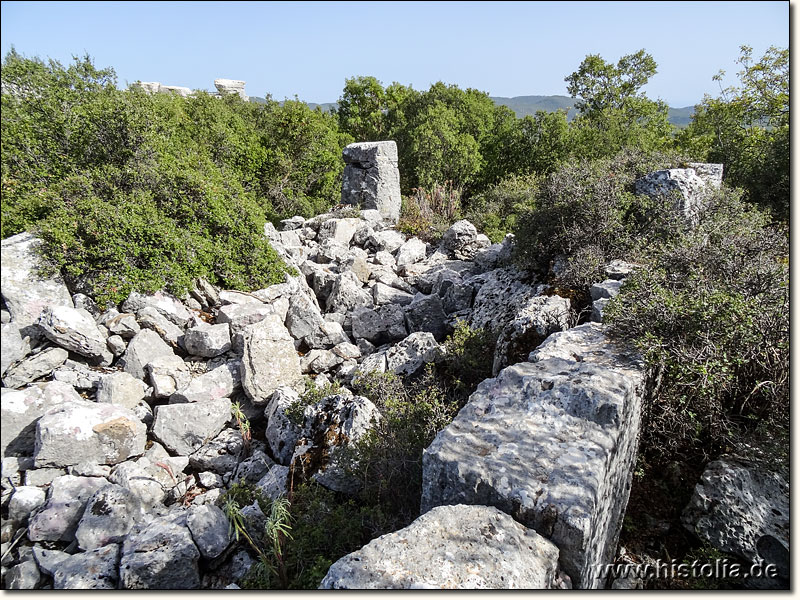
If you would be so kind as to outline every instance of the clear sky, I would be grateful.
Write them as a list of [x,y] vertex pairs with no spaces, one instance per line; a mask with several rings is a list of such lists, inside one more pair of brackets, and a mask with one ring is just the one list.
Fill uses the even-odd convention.
[[1,45],[4,56],[13,45],[21,54],[70,62],[73,55],[88,53],[98,67],[114,67],[121,85],[140,80],[212,90],[215,77],[246,80],[246,93],[260,97],[268,93],[279,100],[297,95],[302,100],[319,103],[337,101],[347,77],[372,74],[386,85],[395,81],[423,90],[437,80],[485,91],[494,96],[567,94],[564,78],[576,69],[587,54],[599,54],[610,62],[644,47],[658,62],[658,72],[645,89],[649,96],[679,107],[698,103],[706,92],[716,96],[720,87],[711,78],[720,68],[728,71],[727,83],[734,83],[740,45],[751,45],[758,58],[769,45],[789,46],[789,1],[723,2],[140,2],[2,2]]

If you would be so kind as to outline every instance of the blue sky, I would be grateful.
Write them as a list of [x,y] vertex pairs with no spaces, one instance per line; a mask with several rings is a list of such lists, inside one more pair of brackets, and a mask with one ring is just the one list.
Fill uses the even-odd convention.
[[121,84],[140,80],[212,90],[214,78],[245,79],[249,95],[271,94],[276,100],[296,96],[311,103],[336,101],[347,77],[372,74],[386,85],[394,81],[424,89],[437,80],[478,89],[496,96],[567,94],[564,78],[576,69],[587,54],[599,54],[610,62],[644,47],[654,57],[660,68],[645,90],[651,98],[661,98],[673,106],[687,106],[700,101],[705,93],[716,95],[720,87],[711,78],[720,68],[728,71],[727,83],[734,83],[740,44],[751,45],[758,58],[769,45],[789,46],[789,1],[734,2],[185,2],[2,2],[1,44],[3,56],[13,45],[22,55],[56,59],[68,64],[72,55],[88,53],[99,67],[113,66]]

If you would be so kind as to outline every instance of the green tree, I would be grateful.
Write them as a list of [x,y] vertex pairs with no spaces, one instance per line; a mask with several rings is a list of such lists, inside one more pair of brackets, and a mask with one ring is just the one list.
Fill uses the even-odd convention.
[[368,76],[360,76],[346,80],[342,95],[338,101],[338,117],[340,130],[349,134],[357,141],[379,141],[383,139],[386,131],[385,115],[386,109],[386,94],[381,82],[374,77]]
[[657,65],[653,58],[643,50],[624,56],[615,65],[607,62],[598,55],[588,55],[574,73],[565,78],[571,96],[578,99],[575,105],[580,115],[571,123],[574,134],[573,144],[577,155],[592,158],[610,156],[627,146],[647,151],[666,149],[671,143],[672,127],[668,120],[668,106],[662,101],[649,100],[641,89],[656,72]]
[[[750,200],[771,210],[774,217],[787,222],[789,215],[789,50],[770,47],[759,61],[754,62],[751,48],[743,45],[737,63],[743,67],[738,73],[740,85],[722,89],[719,98],[707,97],[698,105],[692,122],[678,139],[685,149],[699,159],[724,163],[726,182],[745,189]],[[721,81],[724,72],[720,71],[713,79]]]

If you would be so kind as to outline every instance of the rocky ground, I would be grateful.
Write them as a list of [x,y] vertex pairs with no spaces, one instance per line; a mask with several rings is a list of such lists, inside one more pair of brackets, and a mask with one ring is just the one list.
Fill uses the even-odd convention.
[[[359,488],[336,461],[340,450],[356,441],[383,418],[373,402],[350,391],[353,378],[372,371],[411,375],[444,356],[442,343],[458,321],[494,329],[499,338],[493,355],[493,374],[522,361],[551,334],[577,325],[579,309],[596,321],[633,266],[618,262],[607,265],[608,279],[592,287],[593,306],[577,307],[509,263],[514,236],[493,245],[466,220],[453,224],[437,246],[401,234],[378,210],[347,210],[306,219],[295,217],[265,231],[276,249],[297,272],[283,283],[251,292],[217,289],[201,279],[186,297],[133,293],[119,306],[101,308],[83,294],[71,294],[59,277],[42,277],[36,269],[35,237],[24,233],[2,241],[2,577],[4,589],[62,588],[149,589],[235,588],[255,559],[231,537],[229,521],[219,505],[222,494],[238,481],[253,484],[272,500],[287,493],[291,479],[314,480],[329,489],[347,494]],[[527,576],[502,584],[489,572],[479,581],[523,587],[566,587],[554,562],[558,549],[537,536],[538,551],[551,565],[537,569],[518,563]],[[760,543],[764,553],[780,557],[789,512],[774,518],[768,534],[758,527],[748,530],[746,558],[756,558],[752,548]],[[341,385],[339,392],[304,408],[300,424],[287,416],[307,386],[323,387],[333,381]],[[430,538],[430,531],[442,531],[453,516],[436,508],[441,519],[418,522],[404,535]],[[519,524],[513,542],[521,548],[534,533]],[[476,580],[459,576],[446,581],[458,587],[476,587]],[[698,509],[717,492],[707,491],[691,504]],[[511,520],[495,509],[477,519]],[[251,438],[241,425],[243,418],[260,434]],[[488,562],[498,550],[489,545],[482,550]],[[718,531],[699,516],[703,531]],[[259,518],[256,503],[244,509]],[[780,500],[781,482],[771,493]]]

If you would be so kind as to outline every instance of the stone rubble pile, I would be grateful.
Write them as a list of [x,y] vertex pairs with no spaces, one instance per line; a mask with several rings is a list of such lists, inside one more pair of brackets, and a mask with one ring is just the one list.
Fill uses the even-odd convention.
[[[640,378],[636,360],[609,349],[600,323],[574,328],[570,302],[510,263],[513,235],[494,245],[467,221],[456,222],[436,246],[396,231],[400,195],[394,141],[350,145],[345,151],[343,203],[352,207],[306,219],[296,216],[263,233],[297,274],[267,288],[250,292],[219,289],[200,279],[182,299],[163,292],[131,295],[118,306],[100,307],[84,294],[71,295],[59,275],[46,276],[38,267],[37,238],[26,232],[2,241],[2,416],[2,576],[4,588],[182,589],[235,587],[254,560],[230,538],[230,524],[219,506],[222,493],[239,481],[254,485],[271,499],[287,494],[291,484],[310,479],[345,495],[359,491],[339,462],[340,452],[380,423],[382,416],[372,400],[352,393],[354,379],[375,371],[414,376],[446,354],[442,343],[459,321],[497,333],[499,343],[485,351],[497,377],[483,382],[457,418],[426,451],[422,517],[407,528],[380,539],[333,565],[323,587],[599,587],[587,574],[588,562],[607,558],[614,549],[626,503],[637,434]],[[596,320],[634,266],[616,262],[607,266],[608,279],[591,288]],[[322,388],[336,382],[336,393],[304,406],[300,396],[311,387]],[[244,439],[233,411],[241,411],[263,437]]]
[[[36,269],[36,239],[27,232],[2,241],[3,304],[2,429],[3,542],[5,587],[180,588],[224,587],[234,583],[232,561],[242,561],[228,535],[229,524],[217,504],[223,492],[237,481],[248,481],[273,499],[287,492],[292,478],[311,479],[344,494],[360,489],[337,464],[338,450],[362,437],[383,418],[373,402],[350,391],[353,378],[374,371],[413,375],[445,355],[442,343],[459,318],[471,322],[475,305],[479,314],[504,314],[523,323],[506,335],[511,340],[531,326],[541,333],[566,326],[566,321],[548,317],[553,300],[565,315],[570,303],[555,296],[536,298],[545,288],[519,279],[524,275],[503,264],[510,254],[512,238],[494,246],[467,221],[456,222],[438,247],[394,230],[400,193],[396,177],[384,185],[369,184],[369,168],[397,170],[391,159],[381,167],[386,146],[372,144],[349,152],[360,159],[352,174],[359,182],[357,203],[375,207],[286,220],[279,231],[268,224],[264,234],[298,274],[266,289],[249,292],[217,289],[201,279],[186,297],[133,293],[118,306],[100,307],[83,294],[70,295],[59,276],[45,277]],[[340,384],[339,392],[303,409],[300,423],[288,416],[308,385]],[[266,436],[246,444],[231,413],[234,402]],[[512,289],[519,301],[510,309],[507,300]],[[493,326],[495,321],[477,316],[480,326]]]

